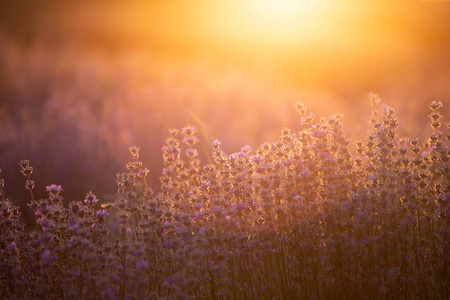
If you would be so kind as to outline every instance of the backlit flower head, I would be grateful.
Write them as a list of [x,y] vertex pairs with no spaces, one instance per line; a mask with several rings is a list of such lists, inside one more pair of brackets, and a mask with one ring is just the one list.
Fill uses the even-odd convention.
[[98,199],[92,191],[90,191],[90,192],[86,194],[84,201],[84,203],[85,203],[91,206],[98,202]]
[[197,129],[195,127],[191,126],[187,126],[187,127],[182,128],[181,133],[186,136],[192,136],[196,134],[197,133]]
[[63,190],[61,185],[57,185],[53,184],[49,186],[46,186],[46,191],[52,194],[58,195],[62,190]]

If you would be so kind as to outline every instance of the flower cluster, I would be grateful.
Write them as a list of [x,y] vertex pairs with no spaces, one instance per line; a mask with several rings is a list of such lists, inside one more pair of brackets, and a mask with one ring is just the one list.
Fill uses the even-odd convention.
[[29,161],[21,161],[20,166],[31,194],[29,205],[34,211],[38,225],[35,231],[26,231],[19,220],[20,211],[3,196],[4,181],[0,180],[0,266],[0,296],[7,299],[22,298],[107,299],[341,299],[398,299],[421,298],[446,299],[450,297],[450,124],[442,122],[441,102],[430,104],[430,134],[426,137],[415,138],[401,137],[397,130],[399,122],[393,109],[382,104],[377,95],[372,95],[372,126],[365,140],[353,142],[345,135],[340,114],[325,119],[308,112],[303,104],[296,104],[303,130],[297,132],[283,127],[279,139],[253,150],[248,145],[236,153],[226,155],[217,140],[212,143],[210,164],[202,164],[198,157],[196,129],[192,125],[181,130],[171,129],[162,151],[164,167],[161,177],[161,192],[154,194],[147,181],[149,172],[140,159],[139,146],[130,147],[132,161],[127,164],[127,172],[117,174],[118,191],[115,201],[106,204],[91,191],[84,198],[64,206],[61,185],[47,185],[48,198],[37,200],[33,197],[32,167]]

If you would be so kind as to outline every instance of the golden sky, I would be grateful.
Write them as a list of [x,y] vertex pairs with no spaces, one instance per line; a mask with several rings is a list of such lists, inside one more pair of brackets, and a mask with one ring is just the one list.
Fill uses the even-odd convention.
[[437,74],[450,66],[450,40],[448,33],[450,26],[450,1],[396,0],[237,0],[105,1],[54,1],[48,0],[22,4],[8,4],[0,14],[0,30],[40,38],[55,43],[70,43],[103,48],[106,52],[125,51],[146,51],[176,60],[194,60],[205,61],[214,65],[235,67],[273,75],[278,79],[283,78],[294,84],[319,84],[323,82],[343,86],[352,80],[363,90],[380,89],[383,82],[432,69]]

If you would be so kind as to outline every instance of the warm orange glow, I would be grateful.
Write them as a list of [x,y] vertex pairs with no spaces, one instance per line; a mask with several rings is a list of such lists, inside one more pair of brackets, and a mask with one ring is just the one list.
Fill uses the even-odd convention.
[[225,1],[220,5],[211,6],[212,9],[205,9],[201,17],[207,25],[203,30],[206,34],[210,34],[213,30],[213,35],[218,37],[237,41],[254,42],[266,44],[281,43],[287,45],[323,34],[326,27],[330,27],[336,20],[332,15],[338,13],[347,8],[346,1],[333,2],[326,0],[282,0],[278,1],[274,0],[244,0],[240,1]]
[[288,38],[295,38],[295,36],[319,28],[321,21],[316,19],[325,11],[326,7],[324,1],[304,0],[248,0],[246,5],[249,12],[248,17],[248,24],[258,29],[262,30],[265,37],[271,39],[279,37]]
[[[450,43],[448,36],[450,5],[449,0],[418,0],[404,1],[370,0],[155,0],[151,1],[110,1],[107,6],[103,1],[40,1],[32,6],[15,1],[8,1],[10,8],[0,10],[0,43],[4,32],[23,35],[24,45],[32,45],[34,40],[40,45],[70,50],[80,55],[80,60],[86,61],[92,51],[105,61],[98,69],[107,70],[123,56],[127,58],[126,69],[137,66],[165,83],[172,75],[176,86],[184,86],[185,95],[176,97],[190,100],[197,106],[196,99],[200,102],[218,101],[218,96],[233,94],[226,102],[240,107],[242,98],[259,98],[263,95],[272,102],[282,102],[276,94],[299,96],[304,100],[313,99],[318,108],[331,110],[321,114],[334,113],[343,109],[330,107],[350,98],[349,102],[363,99],[370,90],[409,103],[411,98],[427,100],[433,88],[435,100],[447,93]],[[18,56],[17,61],[40,71],[40,65],[35,66]],[[399,97],[398,86],[403,87],[413,95]],[[205,97],[209,88],[218,95]],[[16,62],[6,54],[8,64]],[[174,91],[161,83],[162,90]],[[11,83],[0,80],[8,89]],[[191,85],[195,91],[185,92]],[[321,95],[323,105],[316,100]],[[71,55],[67,63],[75,61]],[[201,113],[190,108],[203,119]],[[108,62],[109,55],[115,58]],[[136,76],[143,82],[143,76]],[[74,72],[68,68],[66,73]]]
[[297,17],[300,13],[304,12],[309,9],[318,5],[318,2],[311,0],[286,0],[282,1],[272,0],[263,0],[259,1],[253,0],[254,1],[249,1],[259,13],[265,17],[272,18],[277,21],[289,20]]

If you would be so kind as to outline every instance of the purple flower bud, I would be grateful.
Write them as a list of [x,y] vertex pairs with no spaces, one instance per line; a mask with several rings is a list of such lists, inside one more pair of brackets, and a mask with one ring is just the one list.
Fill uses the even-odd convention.
[[53,194],[58,194],[63,190],[61,185],[57,185],[53,184],[49,186],[46,186],[46,191]]
[[17,251],[17,247],[15,241],[14,241],[10,243],[6,248],[11,252],[15,252]]
[[90,191],[86,196],[84,200],[85,203],[89,205],[93,205],[98,202],[98,200],[96,196],[91,192],[93,191]]
[[107,210],[99,210],[97,211],[96,212],[97,216],[100,217],[104,217],[110,214],[108,212]]
[[50,252],[50,250],[46,249],[42,255],[42,262],[47,265],[55,262],[58,260],[58,257]]
[[139,261],[137,262],[136,263],[136,267],[137,269],[143,271],[141,270],[145,270],[149,268],[149,266],[147,262],[143,261]]

